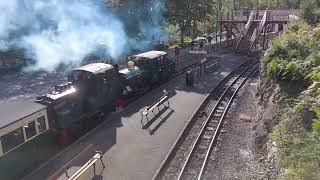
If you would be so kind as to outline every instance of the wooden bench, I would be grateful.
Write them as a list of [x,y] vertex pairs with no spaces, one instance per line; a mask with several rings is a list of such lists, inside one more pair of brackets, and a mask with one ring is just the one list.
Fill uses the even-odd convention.
[[93,172],[95,176],[96,168],[96,161],[100,160],[104,170],[105,166],[105,163],[104,165],[102,158],[103,160],[102,152],[96,151],[96,154],[85,164],[75,173],[70,177],[68,177],[68,180],[76,180],[81,179],[88,178],[86,172],[90,171],[90,168],[94,167],[93,168]]
[[[140,112],[142,117],[142,121],[143,117],[146,117],[148,121],[148,114],[151,112],[153,112],[155,115],[154,110],[156,108],[157,108],[159,112],[160,110],[160,106],[163,105],[170,108],[170,104],[168,99],[169,99],[168,93],[165,93],[165,94],[151,105],[145,110]],[[167,102],[167,105],[163,104],[166,102]]]
[[204,63],[205,65],[205,71],[209,71],[210,73],[210,69],[213,67],[218,66],[218,59],[220,58],[213,57],[209,57],[209,59],[208,57]]

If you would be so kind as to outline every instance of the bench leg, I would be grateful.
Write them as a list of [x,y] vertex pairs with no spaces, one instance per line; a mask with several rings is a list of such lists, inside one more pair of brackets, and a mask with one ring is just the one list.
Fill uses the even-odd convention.
[[141,123],[142,125],[143,123],[143,117],[144,117],[142,113],[141,114],[141,121],[140,119]]
[[100,159],[101,163],[103,167],[104,170],[105,166],[105,165],[101,157]]
[[[143,122],[144,116],[141,112],[141,120],[140,121],[143,126],[144,124]],[[148,116],[146,116],[146,117],[148,121]]]

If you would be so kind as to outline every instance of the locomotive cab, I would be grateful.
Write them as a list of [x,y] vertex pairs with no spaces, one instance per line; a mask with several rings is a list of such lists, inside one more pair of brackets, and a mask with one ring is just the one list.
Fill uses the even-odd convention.
[[101,63],[92,63],[73,70],[70,74],[68,78],[74,85],[83,95],[84,96],[98,96],[105,92],[104,91],[108,90],[110,82],[116,75],[114,68],[112,65]]
[[78,97],[84,106],[84,112],[90,112],[98,109],[105,105],[106,103],[110,104],[114,97],[118,95],[118,86],[119,81],[117,69],[113,66],[109,64],[99,63],[93,63],[75,69],[71,72],[69,76],[69,80],[70,80],[77,90],[79,95]]
[[92,63],[73,70],[69,75],[68,78],[70,82],[56,86],[55,91],[38,98],[38,102],[39,102],[48,106],[49,121],[54,129],[59,131],[59,136],[61,136],[61,131],[63,132],[67,131],[73,137],[80,136],[82,132],[87,131],[89,126],[95,127],[100,120],[91,117],[95,116],[102,111],[111,111],[114,105],[113,102],[115,96],[116,98],[119,91],[118,88],[119,79],[118,73],[112,65],[101,63]]
[[132,59],[136,65],[138,67],[142,70],[144,70],[144,77],[147,82],[152,85],[156,85],[156,83],[161,82],[166,80],[175,73],[175,65],[173,61],[169,59],[167,53],[163,51],[151,51],[133,56]]

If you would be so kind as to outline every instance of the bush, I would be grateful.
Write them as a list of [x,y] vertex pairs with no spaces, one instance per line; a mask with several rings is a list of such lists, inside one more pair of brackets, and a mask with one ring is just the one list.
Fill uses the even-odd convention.
[[312,122],[312,118],[314,114],[313,110],[310,107],[310,102],[303,102],[298,104],[290,111],[285,115],[283,115],[282,119],[275,129],[272,134],[272,139],[276,141],[278,145],[281,162],[282,166],[287,169],[284,174],[285,179],[320,179],[319,165],[320,167],[320,137],[318,131],[315,131],[314,126],[312,131],[305,125],[306,121]]
[[184,43],[188,44],[192,42],[192,37],[188,36],[185,36],[184,39]]
[[271,46],[265,56],[263,60],[263,65],[266,66],[267,72],[267,77],[272,80],[280,84],[283,90],[289,93],[299,94],[299,93],[307,88],[315,81],[315,77],[314,73],[310,75],[320,64],[320,35],[319,37],[320,29],[318,28],[313,28],[303,21],[300,21],[289,25],[285,32],[280,36],[273,41]]
[[[283,175],[285,179],[320,179],[320,95],[320,28],[309,26],[307,23],[300,21],[289,26],[282,35],[273,41],[271,47],[266,53],[263,60],[263,64],[267,80],[277,83],[281,88],[281,94],[284,99],[295,98],[294,104],[288,101],[284,101],[287,108],[285,113],[280,115],[279,123],[273,130],[271,136],[271,140],[276,141],[278,145],[278,153],[282,167],[286,169]],[[292,92],[296,96],[290,96]]]
[[318,23],[320,19],[320,15],[319,2],[315,0],[305,0],[302,2],[301,9],[301,14],[302,18],[308,22],[308,23],[312,24],[316,24]]
[[315,109],[316,117],[313,121],[312,126],[313,130],[318,132],[319,134],[320,132],[320,105],[316,105]]

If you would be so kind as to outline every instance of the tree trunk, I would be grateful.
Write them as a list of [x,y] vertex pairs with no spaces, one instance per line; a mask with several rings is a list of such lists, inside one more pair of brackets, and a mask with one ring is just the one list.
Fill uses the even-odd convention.
[[183,44],[184,42],[184,40],[185,28],[181,23],[180,26],[180,43]]
[[183,30],[181,28],[180,37],[180,43],[183,44],[184,43],[184,39]]

